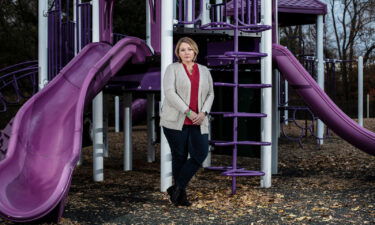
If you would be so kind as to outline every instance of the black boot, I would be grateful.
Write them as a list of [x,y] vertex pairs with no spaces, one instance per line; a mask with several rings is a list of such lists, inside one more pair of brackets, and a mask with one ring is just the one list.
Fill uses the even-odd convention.
[[182,189],[177,185],[174,185],[172,186],[167,189],[167,193],[168,193],[170,197],[170,201],[176,206],[180,205],[179,204],[179,200],[181,193]]
[[183,189],[181,192],[179,200],[179,205],[184,206],[191,206],[191,203],[188,201],[187,196],[186,189]]

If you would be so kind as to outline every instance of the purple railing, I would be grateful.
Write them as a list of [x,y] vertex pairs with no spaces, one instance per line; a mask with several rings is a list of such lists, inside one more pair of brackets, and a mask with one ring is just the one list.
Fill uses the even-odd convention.
[[[180,25],[181,24],[197,24],[200,20],[201,14],[203,11],[203,6],[204,8],[203,1],[201,0],[199,1],[199,5],[196,5],[196,1],[194,0],[177,0],[178,20]],[[191,9],[192,11],[191,18],[189,18],[189,9],[188,5],[191,4]]]
[[83,47],[92,42],[92,7],[90,3],[91,2],[88,2],[84,3],[78,4],[76,9],[78,33],[77,31],[76,36],[78,51],[82,49]]
[[74,22],[70,20],[70,7],[69,0],[66,0],[65,11],[63,12],[61,0],[55,0],[51,8],[48,13],[48,79],[52,80],[67,63],[73,58],[75,54],[74,43]]
[[211,22],[207,24],[204,24],[199,28],[209,30],[238,30],[244,32],[248,32],[252,33],[257,32],[261,32],[269,29],[272,27],[260,24],[260,1],[256,0],[233,0],[229,2],[227,0],[220,4],[211,4],[210,12],[210,16]]
[[30,97],[37,92],[38,88],[37,76],[38,74],[38,65],[37,61],[28,61],[17,64],[1,69],[0,70],[0,112],[4,112],[7,111],[9,105],[16,105],[21,103],[25,99]]

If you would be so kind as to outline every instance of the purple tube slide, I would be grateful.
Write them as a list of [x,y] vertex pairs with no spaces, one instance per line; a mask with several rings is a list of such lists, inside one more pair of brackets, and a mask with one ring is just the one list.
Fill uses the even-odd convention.
[[343,112],[328,96],[318,85],[315,81],[289,50],[284,46],[273,44],[272,58],[275,65],[279,70],[283,76],[309,106],[312,111],[331,129],[338,135],[354,146],[371,155],[375,155],[375,133],[372,132],[360,126]]
[[0,163],[0,215],[9,220],[24,222],[39,219],[50,213],[57,212],[57,218],[61,217],[64,206],[64,202],[69,189],[73,171],[79,159],[82,137],[84,107],[122,67],[126,62],[139,63],[145,61],[145,57],[152,54],[143,40],[131,37],[127,37],[118,42],[114,47],[104,43],[93,43],[88,45],[41,91],[24,104],[17,114],[13,122],[11,134],[6,155]]

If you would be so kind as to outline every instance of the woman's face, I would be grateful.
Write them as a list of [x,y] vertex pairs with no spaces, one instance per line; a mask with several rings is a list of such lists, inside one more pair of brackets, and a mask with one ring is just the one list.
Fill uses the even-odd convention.
[[182,62],[183,63],[185,64],[193,62],[193,61],[195,54],[191,46],[188,44],[184,42],[180,44],[179,51],[179,56]]

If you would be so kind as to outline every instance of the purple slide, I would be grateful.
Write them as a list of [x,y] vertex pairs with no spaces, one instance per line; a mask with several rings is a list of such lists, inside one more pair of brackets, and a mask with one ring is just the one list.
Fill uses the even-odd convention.
[[318,85],[311,76],[287,48],[281,45],[273,44],[273,50],[272,55],[274,64],[279,70],[283,76],[309,106],[312,111],[332,130],[341,137],[356,147],[371,155],[375,155],[375,133],[372,132],[360,126],[343,112],[327,95]]
[[93,43],[88,45],[41,91],[24,104],[17,114],[13,121],[12,130],[5,158],[0,163],[0,215],[9,220],[24,222],[38,219],[47,215],[56,218],[61,217],[64,206],[64,202],[68,193],[73,171],[78,161],[81,148],[81,138],[83,126],[83,114],[85,106],[121,68],[126,62],[139,63],[145,61],[145,57],[152,54],[143,40],[131,37],[127,37],[120,41],[113,47],[105,43]]

